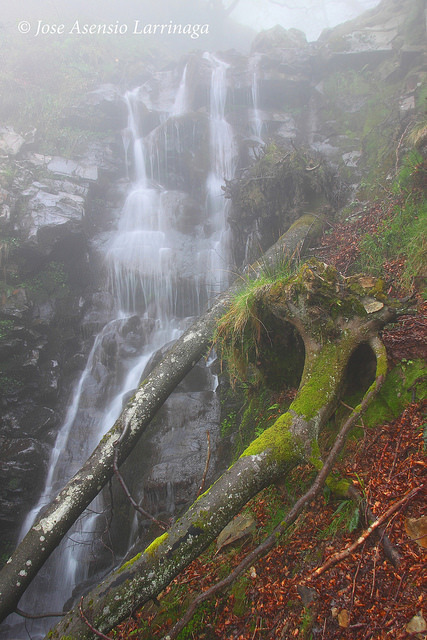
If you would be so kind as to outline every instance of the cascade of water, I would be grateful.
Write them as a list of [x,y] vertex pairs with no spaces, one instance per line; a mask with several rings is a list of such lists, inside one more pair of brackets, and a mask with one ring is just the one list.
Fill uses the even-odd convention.
[[32,525],[39,511],[52,499],[61,480],[58,476],[58,462],[61,455],[64,451],[80,405],[84,388],[93,368],[96,355],[103,336],[103,330],[96,338],[88,358],[86,366],[75,389],[67,411],[65,419],[61,429],[58,433],[51,455],[48,468],[48,474],[45,483],[45,487],[36,505],[28,513],[21,529],[20,539],[22,539]]
[[256,140],[262,143],[263,142],[262,137],[263,120],[259,108],[259,60],[258,56],[255,56],[250,59],[250,70],[252,77],[251,90],[251,94],[253,109],[252,130]]
[[204,58],[209,61],[212,69],[210,92],[210,172],[207,179],[206,189],[207,193],[207,213],[212,232],[207,259],[210,276],[207,284],[209,289],[208,294],[211,296],[216,294],[228,284],[227,268],[230,263],[230,232],[227,222],[229,207],[229,201],[224,199],[222,187],[225,179],[230,180],[234,175],[237,158],[237,151],[232,128],[225,118],[225,113],[227,94],[227,85],[226,78],[229,65],[210,53],[205,53]]
[[[160,347],[177,338],[186,325],[185,318],[199,312],[208,295],[200,296],[201,286],[210,294],[215,293],[226,284],[228,259],[227,203],[222,196],[221,184],[224,178],[232,179],[237,155],[231,128],[225,118],[227,64],[210,54],[205,54],[212,67],[210,110],[210,148],[211,168],[206,185],[206,211],[208,235],[186,238],[171,227],[170,194],[160,185],[153,186],[147,173],[147,149],[153,150],[153,138],[148,146],[140,132],[138,115],[141,92],[137,89],[127,93],[124,98],[128,109],[128,124],[124,136],[126,158],[132,166],[134,176],[116,231],[107,248],[108,284],[116,300],[117,316],[103,328],[95,340],[85,368],[76,387],[62,427],[58,434],[51,458],[44,491],[38,503],[27,516],[22,535],[26,533],[40,510],[80,466],[120,413],[125,396],[137,386],[147,364]],[[75,585],[88,578],[88,568],[93,562],[94,537],[104,505],[100,495],[92,504],[56,551],[24,596],[19,605],[30,611],[60,610],[71,595]],[[141,326],[145,327],[144,340],[138,356],[119,362],[120,342],[134,313]],[[175,117],[186,108],[186,69],[172,109]],[[31,632],[34,639],[43,637],[51,620],[32,623]],[[174,503],[172,484],[167,486],[168,508]],[[26,637],[26,630],[13,628],[13,638]],[[178,285],[180,290],[181,313],[177,314]],[[187,283],[184,287],[178,281],[184,271]],[[217,380],[212,376],[208,389],[216,388]],[[157,139],[159,144],[168,144],[161,134]]]
[[184,114],[188,109],[188,87],[187,78],[188,64],[186,64],[183,73],[176,97],[171,111],[171,116],[178,116]]

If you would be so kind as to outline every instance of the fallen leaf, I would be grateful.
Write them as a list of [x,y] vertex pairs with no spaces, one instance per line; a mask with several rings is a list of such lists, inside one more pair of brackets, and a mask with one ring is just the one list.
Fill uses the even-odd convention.
[[363,302],[363,305],[367,313],[370,314],[375,312],[378,311],[384,307],[383,303],[374,299],[365,298]]
[[241,514],[235,518],[222,530],[217,539],[217,553],[224,547],[242,538],[251,534],[255,528],[255,519],[249,514]]
[[427,548],[427,516],[423,516],[417,519],[413,518],[405,518],[405,529],[407,533],[417,544],[423,548]]
[[338,622],[340,627],[344,628],[348,628],[350,620],[350,616],[347,610],[343,608],[338,614]]
[[414,616],[406,626],[406,631],[409,633],[421,633],[427,630],[426,622],[421,613]]

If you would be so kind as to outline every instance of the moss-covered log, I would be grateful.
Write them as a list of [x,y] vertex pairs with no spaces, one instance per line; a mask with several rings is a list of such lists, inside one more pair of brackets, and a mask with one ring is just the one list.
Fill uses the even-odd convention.
[[[216,322],[227,308],[233,296],[242,285],[243,280],[239,277],[235,284],[225,293],[218,297],[210,309],[191,326],[175,344],[162,361],[142,383],[134,397],[130,400],[119,418],[99,444],[84,465],[50,504],[46,507],[0,573],[0,621],[14,611],[24,591],[79,516],[106,484],[113,474],[113,457],[116,446],[119,464],[125,460],[146,428],[169,395],[200,358],[207,353],[213,338]],[[249,272],[248,278],[256,278],[262,268],[284,258],[284,254],[292,254],[301,248],[304,243],[309,244],[321,231],[323,223],[313,216],[304,216],[292,226]]]
[[[373,282],[370,291],[363,289],[364,279],[344,279],[334,269],[312,259],[294,275],[260,287],[259,302],[284,322],[293,324],[300,333],[306,350],[305,366],[298,394],[286,413],[282,415],[247,448],[236,462],[190,508],[168,531],[130,561],[114,572],[83,599],[82,608],[94,627],[105,633],[132,613],[135,608],[158,595],[175,576],[210,544],[226,524],[252,496],[303,460],[312,460],[315,465],[319,463],[317,440],[319,432],[336,407],[350,357],[360,344],[369,344],[377,359],[376,378],[385,375],[387,367],[385,351],[377,335],[379,329],[395,315]],[[65,617],[50,634],[51,638],[78,640],[93,638],[93,634],[76,608]]]

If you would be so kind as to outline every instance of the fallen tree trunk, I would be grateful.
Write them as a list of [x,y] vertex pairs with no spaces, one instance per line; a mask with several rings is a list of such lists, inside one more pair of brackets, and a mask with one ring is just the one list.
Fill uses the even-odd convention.
[[[0,573],[0,622],[16,609],[19,600],[29,584],[79,516],[112,477],[114,452],[117,448],[118,464],[122,463],[130,453],[144,431],[166,399],[188,372],[207,351],[212,343],[216,322],[227,308],[235,293],[242,287],[243,279],[237,279],[230,289],[215,300],[211,308],[192,325],[174,345],[161,362],[141,384],[134,397],[130,400],[119,418],[102,440],[87,461],[50,504],[45,508]],[[263,267],[272,265],[286,255],[290,256],[302,249],[304,243],[309,244],[319,235],[324,223],[316,217],[307,215],[295,223],[263,257],[261,262],[254,265],[247,277],[255,279]]]
[[[159,594],[179,572],[201,553],[251,497],[304,460],[310,460],[316,465],[320,463],[317,442],[318,434],[336,407],[350,357],[360,344],[369,344],[377,360],[376,379],[382,379],[387,369],[385,350],[377,335],[380,328],[395,315],[383,302],[363,290],[363,279],[345,279],[328,266],[313,260],[304,265],[296,275],[259,286],[257,308],[249,310],[249,318],[262,309],[286,324],[291,324],[298,330],[305,347],[305,365],[298,393],[287,412],[283,414],[246,449],[241,456],[188,510],[174,525],[147,548],[117,570],[85,596],[80,605],[93,628],[105,633],[131,614],[133,610]],[[93,632],[83,619],[79,609],[75,608],[49,633],[49,638],[73,640],[88,640],[94,637]]]
[[376,381],[375,385],[365,396],[358,410],[354,410],[341,428],[333,446],[315,480],[306,493],[300,497],[285,516],[284,520],[275,527],[270,535],[266,538],[237,565],[227,577],[216,583],[207,590],[198,595],[193,601],[182,618],[173,627],[162,640],[174,640],[185,626],[189,623],[200,604],[211,598],[224,587],[228,587],[247,569],[273,548],[277,543],[278,537],[282,535],[297,518],[308,504],[318,496],[324,487],[338,455],[343,448],[349,431],[355,425],[381,387],[384,378],[380,377]]

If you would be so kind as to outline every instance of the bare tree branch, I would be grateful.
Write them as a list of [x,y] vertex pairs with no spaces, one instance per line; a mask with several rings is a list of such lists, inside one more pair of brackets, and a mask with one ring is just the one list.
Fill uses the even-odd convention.
[[33,620],[38,619],[42,619],[52,617],[56,618],[57,617],[62,617],[66,615],[63,611],[61,612],[52,612],[37,614],[30,614],[16,607],[15,612],[16,614],[24,618]]
[[167,524],[157,519],[141,507],[133,498],[122,476],[119,471],[118,466],[118,452],[117,447],[115,447],[113,461],[113,467],[114,473],[126,497],[134,509],[144,517],[148,518],[153,522],[160,528],[165,531],[167,528]]
[[426,487],[422,485],[411,490],[400,499],[393,504],[387,511],[367,528],[359,537],[356,541],[343,550],[331,556],[322,566],[318,568],[311,574],[313,577],[317,577],[345,558],[356,550],[360,545],[364,543],[369,536],[388,519],[394,513],[402,506]]
[[79,606],[79,610],[81,617],[84,622],[93,633],[98,637],[103,639],[104,640],[110,640],[112,639],[102,633],[98,630],[90,623],[83,610],[83,595],[80,600]]

